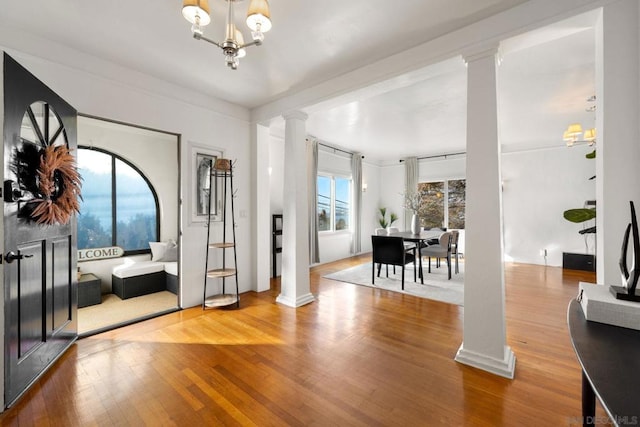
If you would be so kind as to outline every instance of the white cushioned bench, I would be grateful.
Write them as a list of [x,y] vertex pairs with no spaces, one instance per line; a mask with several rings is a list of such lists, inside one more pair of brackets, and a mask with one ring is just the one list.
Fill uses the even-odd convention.
[[178,291],[178,262],[164,262],[164,270],[166,274],[166,289],[171,292],[177,295]]
[[141,261],[133,263],[118,265],[112,269],[112,292],[122,299],[126,299],[139,296],[166,290],[177,293],[177,262],[166,262]]

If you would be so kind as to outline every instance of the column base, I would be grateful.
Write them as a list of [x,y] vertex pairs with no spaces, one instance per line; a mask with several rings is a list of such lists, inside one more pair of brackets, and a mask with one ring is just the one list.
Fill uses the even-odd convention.
[[294,299],[288,297],[281,294],[276,298],[276,302],[281,304],[295,308],[305,305],[314,301],[315,297],[311,293],[298,297]]
[[512,379],[514,378],[516,357],[515,355],[509,346],[505,346],[505,352],[504,359],[500,360],[468,350],[464,349],[464,343],[462,343],[458,351],[454,360],[461,363],[484,370],[493,374]]

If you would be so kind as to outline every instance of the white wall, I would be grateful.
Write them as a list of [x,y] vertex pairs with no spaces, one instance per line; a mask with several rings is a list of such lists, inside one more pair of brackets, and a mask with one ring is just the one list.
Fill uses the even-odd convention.
[[[43,52],[41,58],[12,48],[6,49],[13,57],[82,113],[166,131],[181,134],[181,149],[180,158],[182,175],[181,196],[185,201],[190,188],[191,167],[187,150],[188,142],[222,148],[226,157],[237,160],[234,182],[238,197],[235,201],[237,230],[238,274],[240,293],[252,289],[253,265],[250,261],[250,199],[250,167],[248,110],[219,100],[209,99],[140,74],[88,56],[57,45],[49,45],[42,39],[36,48]],[[181,288],[181,307],[195,306],[202,303],[206,241],[204,225],[190,225],[187,220],[190,215],[186,201],[181,207],[182,231],[180,268]],[[119,71],[119,80],[101,77],[100,67],[106,66]],[[6,35],[2,42],[5,46],[20,45],[19,35]],[[213,234],[216,239],[221,235],[221,224],[214,224]],[[42,58],[59,52],[59,63]],[[213,256],[212,263],[220,259]]]
[[366,163],[363,159],[363,184],[367,183],[367,190],[362,193],[362,206],[361,229],[361,253],[369,252],[372,250],[371,237],[375,229],[379,227],[378,220],[378,209],[380,193],[380,167],[374,164]]
[[[564,147],[559,141],[558,148],[523,152],[507,153],[502,154],[502,165],[505,259],[523,263],[544,264],[545,260],[539,251],[547,249],[547,264],[551,266],[562,266],[562,252],[585,252],[584,238],[577,233],[584,226],[569,222],[563,218],[563,212],[569,208],[582,208],[585,200],[595,200],[595,182],[588,179],[595,174],[595,161],[583,157],[593,149],[587,146]],[[594,253],[593,235],[589,237],[591,253]]]
[[[404,218],[403,197],[405,181],[405,174],[404,163],[393,164],[393,165],[380,167],[379,180],[380,186],[378,202],[376,209],[376,218],[379,218],[378,209],[383,207],[387,209],[387,218],[390,213],[394,213],[398,216],[399,220],[392,225],[402,230],[406,230],[410,228],[410,224],[405,224]],[[379,227],[377,220],[375,229]]]
[[[271,136],[269,143],[269,166],[271,171],[270,176],[270,214],[283,214],[283,208],[284,166],[284,139],[277,137]],[[281,275],[282,258],[282,254],[276,254],[276,269],[275,276]],[[270,268],[271,276],[274,276],[272,261],[270,261]],[[281,235],[278,239],[282,245],[282,239]],[[273,256],[272,249],[272,245],[270,245],[271,256]]]
[[419,161],[419,182],[426,182],[443,180],[460,179],[464,178],[466,174],[466,158],[464,156],[451,159],[427,159]]

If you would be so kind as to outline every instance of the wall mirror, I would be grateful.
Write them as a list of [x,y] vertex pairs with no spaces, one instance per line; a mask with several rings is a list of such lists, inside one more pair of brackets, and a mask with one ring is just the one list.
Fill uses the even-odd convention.
[[192,173],[191,180],[191,191],[189,195],[189,207],[190,215],[189,220],[191,225],[198,223],[205,223],[209,220],[214,221],[222,221],[221,209],[222,207],[222,193],[218,187],[219,183],[211,179],[211,168],[217,158],[223,157],[223,150],[190,142],[187,145],[189,153]]
[[77,223],[78,262],[78,331],[81,336],[101,331],[144,318],[177,309],[179,290],[178,266],[180,163],[180,140],[179,135],[83,115],[78,116],[78,168],[83,180],[82,200]]

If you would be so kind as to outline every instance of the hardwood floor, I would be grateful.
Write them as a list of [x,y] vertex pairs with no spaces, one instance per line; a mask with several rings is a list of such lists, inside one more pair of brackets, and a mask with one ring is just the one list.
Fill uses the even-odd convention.
[[[322,425],[401,426],[471,425],[488,426],[561,426],[581,424],[581,371],[569,341],[565,312],[570,299],[576,295],[578,280],[595,281],[593,274],[532,265],[510,264],[506,267],[507,328],[508,342],[517,356],[515,380],[504,379],[453,361],[462,340],[462,307],[376,289],[323,279],[323,275],[370,260],[370,256],[360,256],[313,268],[311,278],[315,302],[297,310],[274,303],[280,285],[275,281],[270,292],[243,294],[240,309],[206,310],[197,307],[80,340],[17,403],[0,417],[2,425],[102,426],[119,425]],[[600,406],[597,415],[606,419]]]

